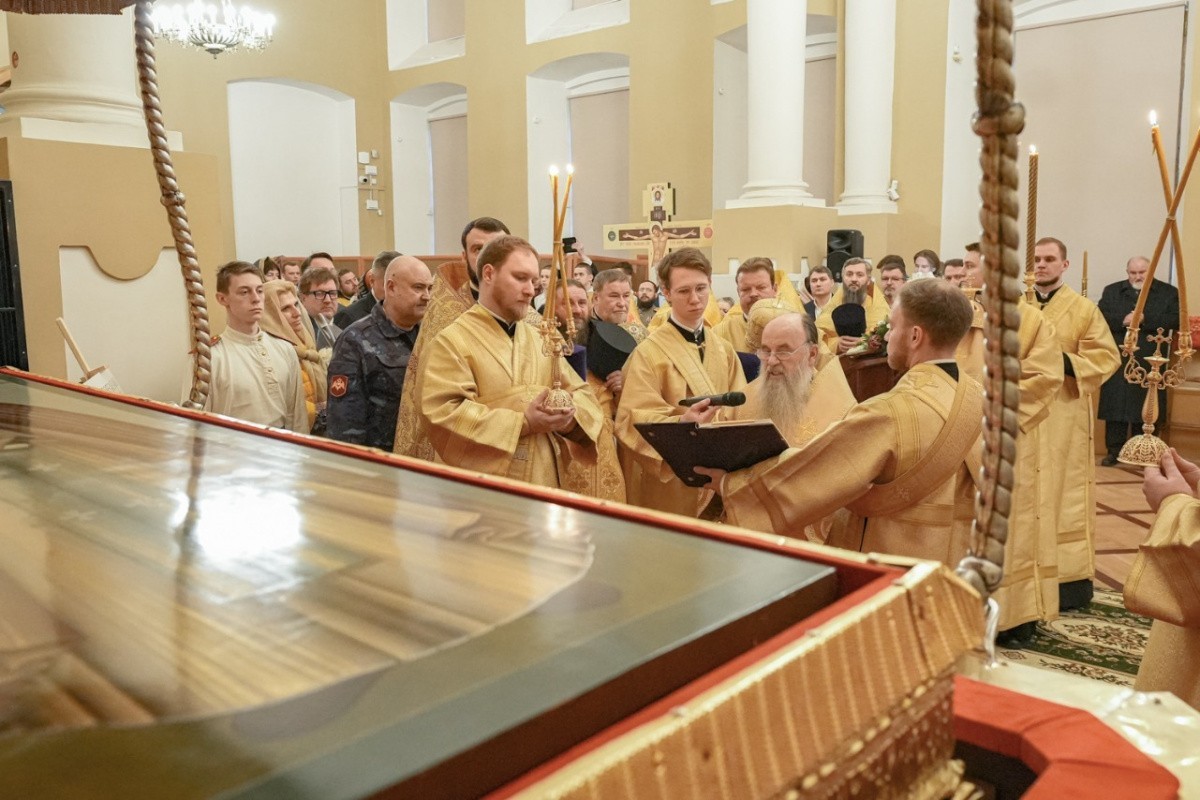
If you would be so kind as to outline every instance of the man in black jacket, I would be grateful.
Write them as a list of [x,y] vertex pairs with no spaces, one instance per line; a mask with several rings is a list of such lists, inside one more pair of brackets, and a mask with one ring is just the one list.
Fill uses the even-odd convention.
[[364,279],[364,285],[357,299],[337,312],[333,319],[334,325],[343,331],[355,322],[369,315],[372,309],[384,296],[384,278],[388,265],[402,253],[386,250],[380,252],[375,258],[370,269]]
[[[1141,433],[1142,411],[1147,389],[1128,383],[1121,368],[1102,385],[1097,415],[1105,421],[1107,454],[1101,463],[1106,466],[1116,465],[1120,449],[1131,436]],[[1149,261],[1138,255],[1127,262],[1127,279],[1110,284],[1104,290],[1098,305],[1118,346],[1122,345],[1140,292],[1147,276]],[[1155,344],[1146,340],[1162,327],[1164,335],[1179,328],[1179,305],[1178,290],[1168,283],[1155,279],[1151,284],[1140,327],[1137,357],[1143,368],[1150,369],[1145,357],[1154,354]],[[1156,428],[1160,429],[1166,418],[1166,390],[1159,390],[1159,416]]]

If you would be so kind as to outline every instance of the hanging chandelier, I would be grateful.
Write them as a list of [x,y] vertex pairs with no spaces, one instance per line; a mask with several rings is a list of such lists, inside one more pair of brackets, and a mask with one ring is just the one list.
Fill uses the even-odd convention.
[[236,6],[229,0],[220,0],[219,5],[195,0],[187,5],[156,6],[153,15],[153,23],[156,33],[160,38],[182,44],[189,44],[203,49],[215,58],[220,54],[236,49],[262,50],[271,42],[275,19],[273,15],[259,12],[247,6]]

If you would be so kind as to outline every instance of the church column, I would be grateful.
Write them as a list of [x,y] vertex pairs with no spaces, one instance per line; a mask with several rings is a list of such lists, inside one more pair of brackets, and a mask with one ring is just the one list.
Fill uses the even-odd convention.
[[896,0],[846,0],[845,11],[845,148],[844,191],[837,206],[842,213],[896,212],[896,203],[886,196],[890,185],[896,33]]
[[136,130],[145,138],[141,104],[137,91],[131,14],[119,15],[55,14],[51,15],[7,14],[9,44],[14,54],[11,87],[3,96],[4,113],[0,119],[32,119],[129,127]]
[[747,0],[748,66],[748,181],[740,198],[727,204],[729,208],[787,205],[824,205],[823,201],[812,196],[803,177],[803,150],[807,21],[808,0]]

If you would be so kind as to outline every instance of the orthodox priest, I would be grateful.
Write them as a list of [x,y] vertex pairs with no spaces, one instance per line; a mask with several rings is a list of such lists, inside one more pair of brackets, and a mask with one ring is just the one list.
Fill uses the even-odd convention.
[[[1034,304],[1021,301],[1018,335],[1020,364],[1017,453],[1008,539],[1005,544],[1003,580],[994,594],[1000,608],[998,644],[1009,647],[1020,647],[1030,642],[1038,621],[1050,621],[1059,617],[1057,539],[1049,526],[1040,524],[1041,509],[1052,501],[1044,496],[1041,469],[1049,460],[1043,426],[1063,384],[1064,372],[1060,347],[1053,327]],[[964,341],[970,348],[960,348],[958,363],[972,377],[982,380],[984,342],[974,325]]]
[[478,256],[479,301],[440,332],[429,345],[417,383],[419,412],[439,462],[553,488],[564,488],[568,462],[596,463],[596,442],[603,429],[603,415],[594,398],[564,358],[558,362],[561,385],[573,395],[574,409],[551,408],[546,403],[552,368],[537,330],[524,321],[535,293],[539,270],[538,254],[530,244],[517,236],[501,236],[488,243]]
[[424,427],[423,418],[417,412],[416,394],[417,374],[422,370],[422,351],[444,328],[473,306],[478,296],[477,258],[484,247],[492,240],[509,233],[507,226],[499,220],[491,217],[480,217],[467,223],[460,238],[463,260],[444,263],[436,268],[428,307],[410,356],[402,393],[393,448],[395,453],[433,461],[433,449]]
[[803,446],[733,474],[698,467],[723,495],[726,518],[733,524],[783,535],[802,536],[805,528],[843,508],[825,543],[847,549],[929,559],[955,564],[967,552],[981,452],[982,387],[976,380],[960,373],[953,354],[972,321],[972,308],[961,290],[942,281],[925,280],[905,284],[892,311],[888,338],[888,365],[904,374],[894,388],[852,408],[845,418]]
[[704,400],[685,410],[678,403],[686,397],[718,394],[742,389],[746,383],[737,357],[731,346],[705,327],[705,311],[709,307],[712,269],[709,260],[696,248],[686,247],[668,253],[659,264],[658,277],[670,306],[667,322],[652,330],[626,361],[623,390],[617,408],[616,428],[629,503],[695,517],[701,512],[701,502],[709,496],[704,490],[686,486],[634,426],[643,422],[710,422],[720,410]]
[[1064,382],[1043,425],[1046,442],[1041,465],[1043,504],[1040,523],[1051,526],[1057,538],[1060,610],[1085,607],[1092,599],[1094,570],[1095,478],[1094,437],[1095,399],[1101,385],[1120,367],[1120,357],[1109,327],[1097,306],[1065,284],[1062,276],[1069,267],[1066,246],[1059,239],[1046,237],[1035,243],[1034,268],[1036,301],[1055,330],[1062,355]]

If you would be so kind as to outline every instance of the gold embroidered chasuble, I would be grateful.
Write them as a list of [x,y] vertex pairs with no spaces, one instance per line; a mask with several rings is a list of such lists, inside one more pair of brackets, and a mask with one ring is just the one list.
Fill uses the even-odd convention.
[[[780,431],[791,448],[801,447],[842,419],[857,403],[838,357],[823,354],[814,377],[804,415],[790,431]],[[747,401],[745,405],[731,409],[733,419],[748,421],[768,418],[761,408],[761,395],[765,375],[761,375],[746,386]],[[805,535],[810,541],[825,542],[837,517],[836,513],[805,527]]]
[[486,309],[476,304],[438,335],[426,348],[425,365],[418,378],[419,408],[438,462],[554,488],[569,488],[566,473],[567,461],[596,462],[596,442],[604,432],[603,418],[595,399],[565,360],[561,361],[562,383],[573,395],[579,427],[586,436],[586,444],[579,444],[559,434],[521,434],[526,406],[550,384],[551,362],[543,355],[541,337],[530,325],[518,324],[511,339]]
[[[821,311],[815,321],[822,343],[829,352],[836,353],[839,338],[834,325],[831,312],[843,303],[843,290],[840,286],[832,296],[829,302]],[[875,284],[871,284],[864,307],[866,314],[866,327],[868,332],[874,329],[879,323],[888,318],[890,309],[881,291]]]
[[423,417],[418,413],[417,388],[425,348],[435,339],[440,332],[476,304],[470,286],[468,269],[465,261],[443,263],[435,271],[430,301],[420,325],[407,367],[403,386],[393,449],[395,453],[430,461],[434,461],[434,452]]
[[1054,328],[1061,351],[1069,358],[1075,376],[1066,376],[1041,430],[1046,443],[1040,464],[1042,483],[1042,524],[1050,526],[1058,540],[1058,570],[1060,583],[1092,578],[1094,574],[1095,477],[1094,424],[1099,387],[1120,367],[1120,356],[1107,324],[1095,303],[1064,284],[1042,309],[1044,317]]
[[741,390],[746,384],[736,353],[723,339],[706,335],[704,361],[700,359],[698,347],[687,341],[674,325],[666,324],[652,330],[650,334],[634,351],[625,365],[624,387],[617,410],[616,429],[629,504],[696,517],[701,512],[700,502],[707,495],[703,490],[690,488],[680,480],[634,427],[635,423],[671,421],[686,411],[677,403],[685,397]]
[[[1041,515],[1045,505],[1042,469],[1051,459],[1044,451],[1048,444],[1040,429],[1062,385],[1064,375],[1061,351],[1053,327],[1036,306],[1022,300],[1020,304],[1021,321],[1018,329],[1020,369],[1017,452],[1008,538],[1005,545],[1004,576],[994,595],[1000,607],[999,630],[1006,630],[1026,622],[1056,619],[1059,611],[1057,541],[1053,527],[1042,523]],[[956,359],[963,370],[977,379],[982,379],[984,343],[981,330],[976,338],[974,325]]]
[[740,352],[750,352],[747,343],[747,337],[748,321],[740,306],[734,306],[713,329],[713,335],[719,336],[729,343],[734,350]]
[[726,477],[724,489],[725,518],[734,525],[790,536],[843,508],[847,511],[838,515],[826,543],[846,549],[893,554],[956,564],[967,551],[981,451],[982,388],[969,375],[956,382],[940,368],[927,362],[910,368],[891,391],[854,406],[843,419],[803,446]]
[[1200,500],[1185,494],[1175,494],[1163,500],[1151,530],[1125,587],[1126,603],[1132,610],[1155,617],[1134,688],[1139,691],[1170,691],[1196,709],[1200,709],[1200,580]]

